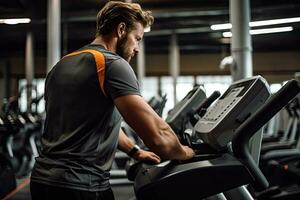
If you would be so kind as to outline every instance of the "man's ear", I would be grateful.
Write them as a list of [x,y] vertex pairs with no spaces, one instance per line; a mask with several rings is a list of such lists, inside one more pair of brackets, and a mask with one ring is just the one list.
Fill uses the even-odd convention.
[[126,24],[123,22],[122,22],[118,24],[117,29],[117,34],[119,38],[122,38],[126,33]]

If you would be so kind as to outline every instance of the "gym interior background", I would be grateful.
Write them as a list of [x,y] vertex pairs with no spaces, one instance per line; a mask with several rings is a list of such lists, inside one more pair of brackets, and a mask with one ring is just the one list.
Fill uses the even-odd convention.
[[[230,60],[232,39],[229,28],[217,29],[213,25],[229,23],[231,14],[230,4],[235,1],[223,0],[131,0],[141,4],[142,8],[151,10],[155,18],[154,24],[149,32],[145,32],[144,39],[141,45],[141,53],[131,63],[141,83],[142,93],[146,100],[158,95],[167,95],[167,100],[163,114],[165,118],[168,111],[192,89],[195,84],[203,85],[208,95],[217,89],[222,93],[226,90],[232,81],[231,72],[233,66]],[[95,18],[98,11],[107,1],[99,0],[12,0],[0,2],[0,106],[3,107],[8,99],[13,96],[17,96],[20,110],[25,113],[28,108],[26,93],[27,84],[31,83],[34,87],[30,87],[33,97],[40,97],[43,93],[45,76],[55,60],[91,42],[95,34]],[[261,75],[267,80],[271,87],[272,93],[276,91],[288,80],[294,78],[300,70],[300,0],[249,0],[252,60],[252,75]],[[116,199],[124,199],[133,194],[132,189],[124,188],[116,184]],[[17,193],[10,199],[31,199],[26,192],[21,192],[23,196]],[[41,115],[44,111],[44,103],[42,99],[35,110]],[[4,19],[27,18],[22,22],[18,23]],[[265,33],[259,31],[270,31],[273,33]],[[262,25],[264,21],[271,23]]]

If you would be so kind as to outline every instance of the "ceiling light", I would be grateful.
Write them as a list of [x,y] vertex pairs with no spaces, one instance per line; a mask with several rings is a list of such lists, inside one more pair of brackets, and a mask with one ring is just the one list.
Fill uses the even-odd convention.
[[[260,29],[250,30],[250,34],[252,35],[265,34],[272,33],[285,32],[292,31],[293,29],[293,27],[289,26],[287,27],[272,28]],[[224,32],[222,33],[223,37],[232,37],[232,33],[230,32]]]
[[222,33],[223,37],[229,38],[227,37],[232,37],[232,33],[230,32],[224,32]]
[[232,27],[233,26],[229,23],[225,23],[227,24],[218,24],[212,25],[209,27],[213,30],[222,30],[231,29]]
[[12,25],[22,23],[30,23],[31,19],[27,18],[16,18],[14,19],[0,19],[0,23],[8,24]]
[[291,26],[287,27],[272,28],[260,29],[250,30],[250,34],[253,35],[262,34],[273,33],[284,32],[288,32],[293,30],[293,27]]
[[263,26],[272,25],[288,23],[300,22],[300,17],[297,17],[293,18],[284,18],[280,19],[266,20],[250,22],[249,25],[251,27]]
[[[293,17],[295,18],[290,18],[274,19],[270,20],[254,21],[249,23],[249,26],[252,27],[263,26],[272,25],[288,23],[300,22],[300,17]],[[229,23],[224,23],[226,24],[218,24],[212,25],[209,27],[213,30],[222,30],[231,29],[232,27],[233,26]]]

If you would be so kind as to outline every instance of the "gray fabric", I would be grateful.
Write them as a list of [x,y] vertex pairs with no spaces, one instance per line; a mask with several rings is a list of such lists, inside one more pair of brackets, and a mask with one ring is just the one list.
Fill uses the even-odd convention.
[[46,111],[47,112],[44,131],[42,139],[42,149],[34,167],[31,178],[33,181],[55,186],[92,191],[99,191],[109,189],[109,173],[117,146],[118,136],[121,121],[121,117],[114,105],[113,100],[120,96],[134,94],[140,95],[138,83],[135,75],[132,69],[128,63],[117,55],[105,50],[99,45],[89,45],[79,50],[88,49],[94,49],[103,53],[105,57],[106,68],[105,75],[105,91],[108,96],[106,98],[100,88],[95,61],[91,53],[82,53],[77,55],[64,58],[56,64],[47,76],[45,89]]

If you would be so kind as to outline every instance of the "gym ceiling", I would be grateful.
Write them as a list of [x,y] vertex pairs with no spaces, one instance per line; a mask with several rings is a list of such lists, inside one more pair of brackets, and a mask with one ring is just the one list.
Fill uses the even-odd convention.
[[[152,10],[155,17],[155,22],[149,33],[145,33],[145,39],[146,53],[155,54],[167,53],[171,34],[175,30],[178,34],[178,42],[181,53],[186,54],[230,52],[230,39],[222,37],[222,31],[215,31],[210,28],[212,24],[229,23],[229,0],[134,0],[131,2],[137,2],[141,4],[143,8]],[[42,56],[46,56],[47,32],[47,0],[11,0],[0,2],[0,18],[21,18],[26,17],[31,19],[31,23],[14,25],[0,24],[0,57],[19,55],[24,54],[26,35],[27,31],[32,31],[35,39],[35,54]],[[61,0],[61,35],[63,52],[73,51],[88,43],[93,39],[95,32],[95,19],[97,12],[107,1],[101,0]],[[254,35],[252,38],[253,51],[257,52],[280,51],[300,51],[300,22],[283,24],[265,26],[262,28],[270,28],[292,26],[293,31],[281,33],[276,33],[260,35]],[[250,0],[251,14],[251,21],[255,21],[275,19],[300,17],[300,0]]]

